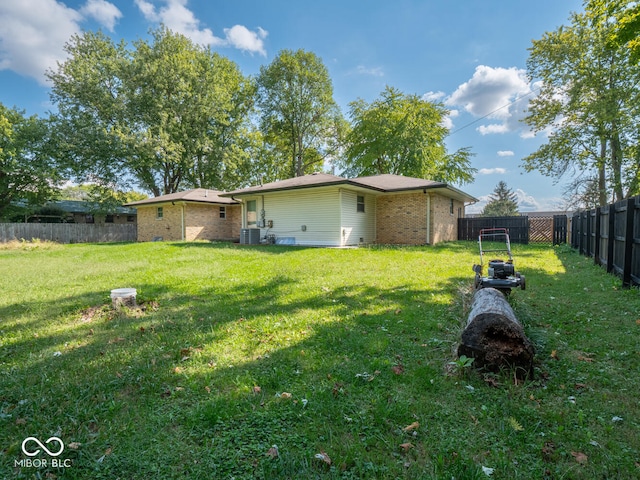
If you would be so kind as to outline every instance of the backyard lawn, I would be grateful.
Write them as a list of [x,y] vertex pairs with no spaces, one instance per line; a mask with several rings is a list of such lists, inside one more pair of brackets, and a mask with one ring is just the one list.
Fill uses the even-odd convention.
[[[0,478],[139,479],[203,478],[226,479],[394,478],[481,479],[628,479],[640,477],[640,291],[621,289],[621,281],[566,247],[513,245],[517,268],[527,277],[527,291],[514,290],[509,301],[537,350],[534,377],[520,382],[511,371],[487,374],[464,365],[455,355],[472,294],[473,263],[479,261],[475,242],[450,243],[433,247],[328,249],[201,243],[168,243],[63,245],[24,242],[0,247]],[[138,307],[116,311],[111,307],[110,289],[136,287]]]

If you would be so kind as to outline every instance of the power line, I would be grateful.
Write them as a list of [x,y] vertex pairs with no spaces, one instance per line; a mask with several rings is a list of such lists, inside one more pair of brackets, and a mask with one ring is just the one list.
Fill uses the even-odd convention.
[[468,123],[457,129],[450,132],[447,136],[450,136],[485,119],[490,116],[499,111],[512,105],[513,105],[521,100],[526,97],[539,92],[539,89],[535,89],[525,94],[502,106],[497,108],[481,117],[478,118]]

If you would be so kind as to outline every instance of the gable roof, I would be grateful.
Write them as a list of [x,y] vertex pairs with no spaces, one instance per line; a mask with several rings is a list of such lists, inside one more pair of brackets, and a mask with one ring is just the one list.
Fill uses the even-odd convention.
[[418,190],[436,190],[445,195],[467,202],[477,202],[477,199],[445,183],[418,178],[399,175],[385,174],[347,179],[339,176],[323,173],[315,173],[307,175],[223,193],[222,195],[231,197],[287,190],[291,190],[336,185],[348,185],[377,191],[381,193],[387,193]]
[[208,189],[199,188],[150,198],[125,204],[125,206],[141,206],[179,201],[184,202],[192,202],[212,204],[221,204],[226,205],[235,204],[239,203],[231,198],[220,197],[220,194],[224,192]]

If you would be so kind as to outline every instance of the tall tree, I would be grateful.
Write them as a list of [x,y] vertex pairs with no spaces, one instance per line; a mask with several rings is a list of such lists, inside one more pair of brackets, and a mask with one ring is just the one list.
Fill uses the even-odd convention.
[[631,64],[628,49],[612,46],[611,39],[613,25],[605,19],[586,14],[572,14],[571,25],[546,34],[539,40],[533,42],[527,64],[530,78],[540,80],[541,88],[538,96],[530,103],[530,112],[525,121],[537,131],[550,130],[549,141],[523,160],[527,171],[535,170],[557,179],[568,173],[583,177],[585,184],[597,177],[600,204],[606,204],[611,198],[618,200],[637,193],[639,188],[640,165],[638,151],[640,112],[639,92],[637,86],[640,81],[640,67]]
[[344,125],[344,121],[338,107],[333,98],[333,87],[328,71],[320,59],[313,52],[282,50],[270,65],[261,67],[257,80],[258,88],[258,105],[260,109],[260,127],[270,155],[273,174],[280,178],[299,176],[322,169],[324,161],[331,160],[338,150],[340,133]]
[[242,75],[236,64],[206,48],[195,45],[187,38],[162,27],[152,32],[152,41],[139,40],[130,51],[124,43],[115,44],[103,34],[89,32],[74,37],[66,47],[69,59],[47,74],[53,83],[52,98],[60,113],[56,117],[60,137],[61,155],[71,160],[71,166],[78,177],[91,179],[109,187],[129,179],[156,196],[175,192],[185,188],[202,187],[224,189],[239,186],[236,170],[250,160],[243,146],[248,142],[249,118],[255,91],[253,83]]
[[352,129],[348,136],[344,163],[345,173],[350,176],[372,175],[386,173],[413,176],[451,183],[464,183],[472,181],[475,170],[470,165],[470,149],[462,149],[452,154],[447,153],[445,141],[448,131],[443,125],[443,119],[447,112],[442,105],[423,100],[415,95],[406,95],[391,87],[387,86],[378,99],[370,104],[361,99],[350,103],[350,115],[352,122]]
[[481,215],[486,217],[491,216],[518,216],[518,212],[517,195],[508,188],[506,182],[500,181],[494,190],[494,193],[489,196],[489,200],[483,209]]
[[40,206],[55,196],[61,177],[58,169],[50,153],[49,130],[47,121],[34,116],[25,117],[23,112],[13,109],[9,109],[0,103],[0,218],[9,218],[20,210],[19,203],[29,207]]

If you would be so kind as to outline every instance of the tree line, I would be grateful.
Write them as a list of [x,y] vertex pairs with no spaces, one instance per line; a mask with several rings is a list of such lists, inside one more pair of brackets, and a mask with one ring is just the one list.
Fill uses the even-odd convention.
[[[56,196],[63,181],[89,182],[106,191],[124,192],[134,188],[155,196],[192,188],[230,189],[307,174],[329,168],[348,177],[392,172],[460,185],[474,180],[470,147],[448,152],[444,141],[448,133],[443,121],[448,112],[444,105],[387,86],[373,102],[357,99],[349,104],[346,117],[336,103],[328,70],[316,54],[302,50],[283,50],[255,76],[245,76],[234,62],[162,26],[151,33],[149,40],[117,43],[99,31],[73,36],[65,47],[68,59],[46,73],[52,85],[50,96],[56,110],[45,118],[27,117],[22,111],[0,105],[0,218],[6,218],[17,201],[37,205]],[[599,205],[640,193],[640,72],[637,39],[640,10],[631,0],[587,0],[584,12],[571,14],[570,23],[533,41],[526,66],[530,80],[538,85],[538,94],[531,102],[525,121],[534,131],[547,134],[545,143],[522,161],[526,171],[536,170],[558,181],[570,174],[570,196],[583,206]]]
[[51,100],[57,111],[46,118],[26,117],[19,111],[2,106],[0,128],[7,128],[6,140],[14,145],[13,151],[2,150],[2,171],[13,178],[4,184],[0,175],[0,190],[9,192],[0,205],[0,216],[6,216],[16,199],[36,204],[53,195],[61,181],[91,182],[107,192],[137,188],[156,197],[195,187],[225,190],[317,172],[328,167],[351,176],[385,173],[403,174],[456,183],[471,182],[475,170],[471,168],[469,148],[448,154],[444,141],[448,131],[441,125],[447,112],[444,106],[386,87],[379,99],[369,104],[360,99],[351,103],[348,122],[333,98],[333,87],[327,68],[313,52],[283,50],[254,77],[245,76],[234,62],[162,26],[152,32],[150,40],[138,40],[129,46],[122,41],[117,43],[99,31],[74,35],[65,47],[68,59],[46,73],[52,85]]

